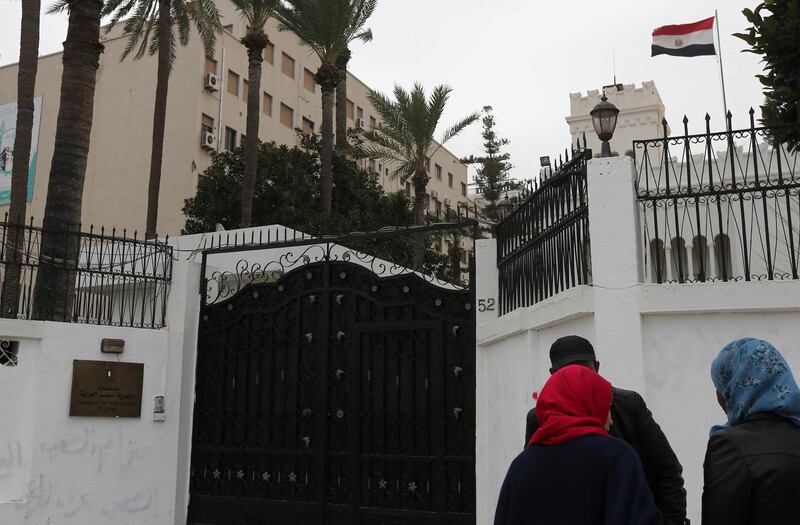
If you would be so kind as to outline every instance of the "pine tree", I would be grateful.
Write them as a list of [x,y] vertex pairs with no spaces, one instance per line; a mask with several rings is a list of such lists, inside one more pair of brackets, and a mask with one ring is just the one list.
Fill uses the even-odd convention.
[[496,223],[499,219],[499,213],[497,202],[503,197],[504,193],[519,188],[519,183],[511,179],[510,173],[513,166],[510,162],[510,154],[502,150],[509,144],[509,140],[504,138],[498,138],[495,128],[495,122],[492,106],[484,106],[483,111],[484,115],[482,119],[483,128],[484,152],[483,156],[472,156],[462,159],[463,163],[477,166],[475,181],[479,194],[483,195],[486,204],[482,210],[484,214],[491,222]]

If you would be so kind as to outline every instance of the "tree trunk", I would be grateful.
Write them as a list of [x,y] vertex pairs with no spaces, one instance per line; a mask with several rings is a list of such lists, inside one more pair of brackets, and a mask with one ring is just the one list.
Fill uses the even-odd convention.
[[156,238],[159,200],[162,167],[169,81],[171,68],[172,48],[170,35],[172,30],[171,11],[171,0],[159,0],[159,16],[158,20],[159,28],[157,78],[154,109],[148,194],[145,238],[150,239]]
[[350,49],[346,49],[339,57],[336,64],[340,76],[336,88],[336,141],[337,149],[344,151],[347,147],[347,68],[351,55]]
[[17,109],[12,171],[10,205],[5,235],[5,272],[2,289],[2,303],[0,307],[0,316],[14,318],[18,315],[21,269],[19,264],[22,253],[20,249],[24,244],[24,228],[26,212],[27,193],[34,113],[34,99],[38,60],[40,12],[40,0],[22,0],[20,55],[18,73]]
[[[413,180],[415,191],[414,210],[415,222],[418,226],[426,223],[427,210],[426,201],[426,190],[429,179],[427,172],[424,170],[420,170],[414,175]],[[416,234],[414,241],[414,266],[416,270],[421,270],[424,262],[424,257],[426,249],[426,242],[427,238],[426,234]]]
[[79,236],[72,233],[80,230],[83,191],[92,124],[96,75],[103,46],[99,43],[102,1],[94,0],[69,0],[69,20],[62,60],[63,66],[58,117],[43,222],[43,230],[40,248],[40,259],[34,301],[34,317],[38,319],[67,321],[71,318],[75,290],[74,269],[77,263]]
[[321,132],[322,136],[321,161],[321,174],[320,187],[322,212],[325,217],[330,216],[332,207],[333,165],[334,133],[333,126],[334,94],[339,78],[338,68],[332,64],[322,64],[317,73],[317,83],[321,86],[322,96],[322,119]]
[[252,211],[257,172],[257,167],[259,136],[261,79],[262,71],[263,52],[269,41],[263,30],[248,28],[248,34],[241,41],[247,48],[249,62],[248,73],[248,84],[249,88],[247,104],[246,136],[245,149],[245,171],[241,194],[241,228],[250,227],[252,223]]

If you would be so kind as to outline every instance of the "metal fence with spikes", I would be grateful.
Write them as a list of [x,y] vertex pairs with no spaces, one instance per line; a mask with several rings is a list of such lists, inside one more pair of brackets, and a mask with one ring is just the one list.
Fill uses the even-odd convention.
[[590,283],[591,275],[588,203],[586,180],[586,162],[592,157],[584,139],[583,144],[579,143],[555,162],[552,170],[544,170],[539,179],[522,187],[519,204],[497,224],[497,249],[499,280],[499,306],[501,315],[522,307],[529,306],[577,285]]
[[38,319],[43,318],[36,306],[36,288],[38,271],[45,266],[67,273],[66,286],[47,290],[40,296],[46,299],[40,303],[58,304],[56,311],[65,312],[54,321],[147,328],[160,328],[165,325],[166,303],[171,283],[173,255],[172,248],[165,242],[140,239],[137,232],[97,229],[90,225],[88,232],[80,229],[51,232],[78,256],[67,259],[48,257],[41,253],[42,228],[35,226],[32,218],[29,223],[9,222],[7,214],[0,226],[0,268],[2,316],[7,318]]
[[731,125],[732,115],[728,112],[725,132],[711,132],[711,118],[706,114],[704,134],[689,134],[689,119],[683,118],[683,136],[667,137],[667,122],[663,122],[666,138],[634,141],[634,153],[637,170],[636,183],[642,221],[642,249],[646,278],[654,283],[797,279],[800,256],[800,156],[785,145],[783,138],[792,127],[756,127],[755,112],[751,107],[749,128],[733,130]]

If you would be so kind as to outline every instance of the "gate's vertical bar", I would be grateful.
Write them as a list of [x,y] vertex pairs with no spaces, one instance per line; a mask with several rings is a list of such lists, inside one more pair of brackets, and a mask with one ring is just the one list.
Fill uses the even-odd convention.
[[[750,262],[750,251],[748,245],[746,217],[744,205],[744,194],[747,188],[746,179],[742,181],[742,190],[737,189],[736,170],[736,150],[733,138],[732,125],[731,127],[732,115],[730,111],[726,114],[727,128],[728,158],[730,161],[733,193],[739,200],[741,232],[741,250],[745,273],[744,277],[746,281],[751,281]],[[742,176],[746,178],[746,171]]]
[[[728,282],[728,264],[725,247],[725,233],[723,230],[723,224],[721,204],[721,195],[715,195],[716,204],[717,210],[719,243],[716,242],[716,238],[711,239],[715,249],[715,256],[718,272],[722,273],[723,282]],[[713,172],[714,163],[713,156],[713,152],[711,144],[710,115],[706,114],[705,118],[706,122],[706,132],[705,136],[706,146],[706,153],[708,161],[709,177],[709,186],[710,192],[714,193]],[[719,181],[719,189],[724,190],[724,179],[723,172],[720,172]]]
[[[759,159],[756,136],[754,116],[754,109],[751,107],[749,111],[750,119],[751,153],[753,161],[754,172],[756,187],[762,187],[761,193],[762,195],[762,206],[766,244],[766,257],[768,277],[769,280],[774,280],[774,269],[772,257],[769,222],[769,218],[767,198],[767,190],[764,188],[765,184],[760,180],[758,163]],[[769,172],[765,173],[766,179],[769,184]]]
[[[324,525],[326,517],[326,489],[328,481],[327,476],[328,418],[328,383],[329,379],[328,368],[328,354],[330,342],[330,323],[331,319],[330,298],[330,261],[327,255],[322,264],[322,321],[321,332],[322,336],[320,354],[320,367],[322,382],[322,391],[321,416],[319,421],[321,429],[320,436],[321,445],[319,451],[320,462],[319,469],[320,474],[317,501],[319,502],[320,516],[318,523]],[[330,244],[325,252],[330,254]]]
[[[789,242],[789,246],[792,274],[792,279],[798,279],[798,266],[797,255],[795,251],[795,244],[793,222],[791,210],[791,189],[787,187],[783,189],[785,196],[788,224]],[[777,160],[778,178],[778,186],[784,186],[782,158],[781,154],[782,150],[782,143],[779,136],[775,144]]]
[[431,443],[433,459],[431,481],[434,488],[431,505],[437,516],[436,522],[441,525],[445,525],[446,501],[446,475],[445,471],[446,451],[446,419],[448,415],[446,411],[446,401],[444,393],[446,386],[444,346],[445,332],[444,321],[441,321],[435,330],[425,330],[430,350],[430,361],[429,378],[431,376],[430,389]]

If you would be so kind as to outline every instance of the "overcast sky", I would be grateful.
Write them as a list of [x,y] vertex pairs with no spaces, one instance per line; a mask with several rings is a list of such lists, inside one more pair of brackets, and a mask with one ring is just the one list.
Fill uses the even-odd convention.
[[[706,111],[717,121],[715,130],[723,130],[721,92],[716,57],[650,57],[651,31],[658,26],[676,23],[688,23],[712,16],[718,8],[729,106],[734,115],[734,125],[746,125],[748,108],[759,105],[763,99],[756,76],[761,70],[758,57],[740,52],[745,44],[729,35],[748,26],[740,10],[757,5],[757,0],[617,0],[613,2],[590,0],[382,0],[369,25],[376,37],[370,44],[353,46],[352,72],[376,90],[390,91],[396,82],[409,88],[416,80],[429,87],[445,82],[455,89],[443,123],[447,124],[488,104],[494,107],[499,135],[509,138],[515,178],[529,178],[538,172],[538,157],[557,154],[569,145],[569,131],[564,119],[569,111],[569,93],[597,89],[613,81],[614,54],[618,82],[638,84],[645,80],[654,80],[667,108],[667,117],[676,131],[684,114],[689,117],[691,129],[701,131]],[[0,19],[4,20],[4,31],[0,39],[0,65],[18,61],[20,4],[18,0],[0,0]],[[65,15],[43,15],[40,54],[59,51],[66,33]],[[476,125],[447,145],[458,156],[481,153],[480,125]],[[43,0],[43,11],[52,2]]]

